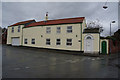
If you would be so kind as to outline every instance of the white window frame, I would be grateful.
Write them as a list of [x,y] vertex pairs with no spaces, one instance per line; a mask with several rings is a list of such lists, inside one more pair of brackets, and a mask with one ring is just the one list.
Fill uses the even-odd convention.
[[51,33],[51,27],[46,27],[46,33],[49,34]]
[[61,45],[61,39],[56,39],[56,45]]
[[11,32],[14,33],[14,28],[13,26]]
[[72,39],[66,39],[66,45],[68,46],[72,46]]
[[67,33],[72,33],[72,26],[67,26]]
[[46,41],[46,45],[51,45],[50,40],[50,38],[47,38]]
[[35,38],[32,38],[31,43],[31,44],[35,44]]
[[18,32],[20,32],[20,24],[18,27]]
[[25,37],[24,42],[25,45],[26,43],[27,45],[28,41]]
[[61,33],[61,27],[56,27],[56,33],[59,34]]

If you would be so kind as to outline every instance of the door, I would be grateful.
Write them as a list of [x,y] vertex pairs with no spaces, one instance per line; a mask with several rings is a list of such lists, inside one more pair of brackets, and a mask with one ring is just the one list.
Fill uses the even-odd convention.
[[12,46],[19,46],[20,44],[20,38],[19,37],[17,38],[12,38]]
[[106,41],[102,41],[102,51],[101,49],[102,53],[103,54],[107,54],[107,50]]
[[86,51],[88,51],[88,52],[92,51],[92,40],[86,40]]
[[87,36],[89,37],[85,38],[84,43],[84,52],[87,53],[93,52],[93,40],[91,36]]

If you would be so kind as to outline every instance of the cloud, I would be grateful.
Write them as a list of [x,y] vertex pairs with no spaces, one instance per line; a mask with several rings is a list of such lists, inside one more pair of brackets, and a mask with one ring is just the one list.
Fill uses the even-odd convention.
[[109,27],[110,21],[115,20],[116,22],[117,23],[113,25],[113,30],[117,30],[118,26],[117,24],[118,18],[118,6],[116,2],[111,2],[107,3],[108,7],[107,11],[102,8],[105,3],[103,2],[3,2],[2,9],[2,14],[3,12],[2,19],[3,27],[6,27],[14,23],[21,21],[30,19],[34,19],[38,21],[44,20],[46,11],[47,12],[49,12],[49,19],[57,19],[62,18],[79,17],[86,17],[86,20],[87,22],[97,20],[95,19],[99,19],[101,24],[102,24],[105,30],[104,30],[103,34],[108,34],[105,32],[109,32]]
[[[106,0],[2,0],[2,2],[106,2]],[[108,2],[118,2],[118,0],[108,0]]]

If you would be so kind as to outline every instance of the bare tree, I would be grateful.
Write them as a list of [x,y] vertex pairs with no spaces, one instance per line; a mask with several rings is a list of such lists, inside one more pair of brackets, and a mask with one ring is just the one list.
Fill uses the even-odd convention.
[[96,19],[96,21],[91,21],[88,23],[87,24],[87,28],[91,29],[94,28],[92,29],[96,28],[99,28],[100,33],[103,32],[103,27],[101,23],[100,24],[99,19]]

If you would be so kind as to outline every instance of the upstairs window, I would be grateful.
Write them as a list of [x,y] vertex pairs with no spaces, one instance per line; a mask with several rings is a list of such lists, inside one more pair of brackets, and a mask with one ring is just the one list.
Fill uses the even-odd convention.
[[35,39],[32,39],[31,44],[35,44]]
[[51,33],[51,27],[46,27],[46,33]]
[[50,45],[50,39],[46,39],[46,45]]
[[27,39],[24,39],[24,44],[27,44]]
[[71,46],[72,44],[72,39],[67,39],[66,44],[66,45]]
[[57,27],[56,33],[61,33],[61,27]]
[[67,26],[67,33],[72,33],[72,26]]
[[61,44],[61,40],[60,39],[56,39],[56,45],[60,45]]
[[20,24],[18,27],[18,32],[20,32]]
[[11,32],[14,33],[14,28],[13,26]]

